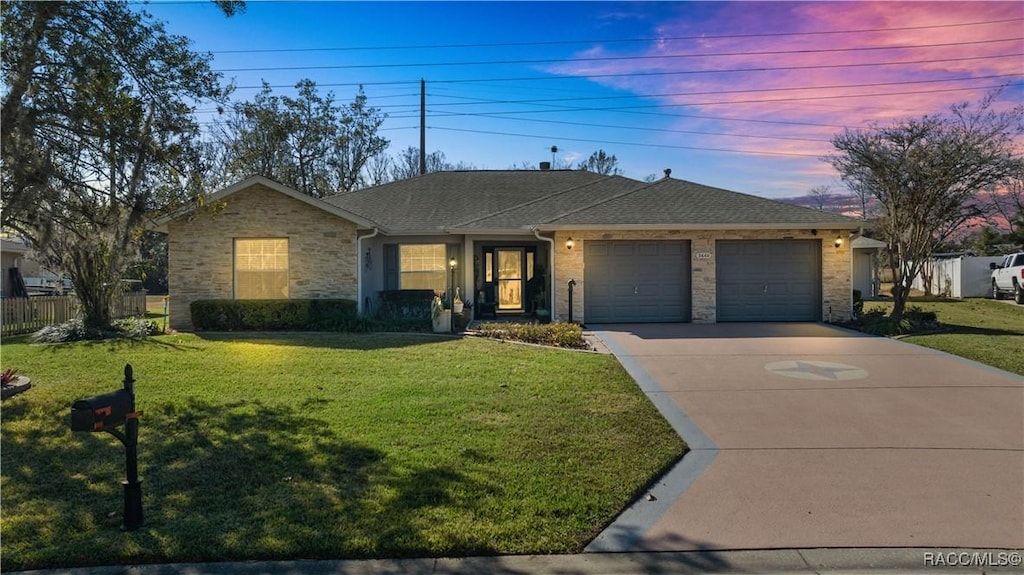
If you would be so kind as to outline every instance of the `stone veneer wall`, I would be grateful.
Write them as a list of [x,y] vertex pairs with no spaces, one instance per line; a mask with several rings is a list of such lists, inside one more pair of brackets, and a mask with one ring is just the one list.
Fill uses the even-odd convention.
[[261,185],[257,184],[229,196],[224,202],[225,206],[214,213],[203,209],[169,223],[168,269],[171,327],[178,330],[192,330],[189,305],[196,299],[233,299],[233,251],[235,238],[256,238],[287,237],[289,241],[289,298],[357,298],[357,271],[356,224]]
[[[655,231],[560,231],[555,234],[555,317],[563,321],[568,319],[568,294],[566,286],[570,279],[576,279],[577,285],[573,293],[573,320],[584,322],[584,245],[587,240],[689,240],[691,244],[691,256],[692,322],[697,323],[716,323],[716,264],[715,245],[716,240],[820,239],[822,243],[822,318],[827,321],[830,317],[834,321],[849,319],[852,308],[852,280],[851,253],[848,230],[818,230],[815,236],[808,230],[717,230],[695,231],[667,230]],[[575,241],[572,250],[566,250],[565,243],[570,236]],[[842,237],[845,243],[839,248],[834,248],[835,237]],[[696,253],[711,253],[711,259],[696,259]]]

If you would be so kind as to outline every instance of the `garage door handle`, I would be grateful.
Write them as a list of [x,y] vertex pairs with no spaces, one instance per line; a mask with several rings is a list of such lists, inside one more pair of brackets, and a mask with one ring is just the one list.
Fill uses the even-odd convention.
[[637,286],[634,286],[634,295],[638,295],[638,290]]
[[766,283],[763,288],[763,293],[766,294],[767,294],[768,290],[768,286]]

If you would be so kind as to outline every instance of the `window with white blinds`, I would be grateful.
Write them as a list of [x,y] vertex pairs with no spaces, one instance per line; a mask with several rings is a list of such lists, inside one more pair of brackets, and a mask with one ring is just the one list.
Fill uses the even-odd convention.
[[399,248],[399,265],[400,289],[431,289],[438,293],[443,293],[446,288],[447,249],[445,244],[402,244]]
[[235,299],[288,299],[288,238],[258,238],[256,239],[235,239],[234,252],[234,273]]

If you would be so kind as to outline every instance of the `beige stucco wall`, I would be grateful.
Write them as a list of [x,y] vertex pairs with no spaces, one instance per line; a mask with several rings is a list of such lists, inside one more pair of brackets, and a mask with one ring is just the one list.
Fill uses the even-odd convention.
[[357,266],[356,224],[261,185],[257,184],[228,196],[221,210],[202,209],[168,224],[169,239],[168,266],[171,327],[178,330],[192,330],[189,304],[196,299],[233,299],[233,247],[235,238],[287,237],[289,241],[289,298],[357,298],[356,270]]
[[[705,231],[655,230],[651,231],[560,231],[555,234],[555,274],[556,290],[555,317],[560,320],[568,320],[568,294],[566,286],[570,279],[576,279],[577,285],[573,293],[573,320],[585,322],[584,307],[584,245],[587,240],[689,240],[691,244],[692,319],[694,323],[716,323],[716,266],[715,241],[720,240],[802,239],[819,239],[822,243],[822,319],[837,321],[849,318],[852,305],[851,254],[848,237],[849,232],[845,230],[818,230],[816,235],[809,230],[711,230]],[[843,245],[838,249],[833,246],[837,237],[844,238]],[[575,241],[572,250],[566,249],[566,240],[570,237]],[[699,253],[711,254],[709,259],[696,259]]]

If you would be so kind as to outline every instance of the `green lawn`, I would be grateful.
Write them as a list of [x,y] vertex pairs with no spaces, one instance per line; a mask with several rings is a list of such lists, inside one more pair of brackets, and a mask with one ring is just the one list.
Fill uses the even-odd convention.
[[[265,334],[195,335],[179,333],[143,341],[32,345],[17,337],[3,341],[3,363],[33,378],[32,390],[4,402],[2,414],[2,525],[4,570],[123,563],[286,558],[383,557],[468,554],[577,552],[686,448],[612,357],[469,339],[441,339],[427,335]],[[134,365],[141,418],[140,461],[147,526],[133,534],[119,532],[124,451],[109,434],[72,433],[67,429],[71,401],[119,388],[124,362]]]
[[[910,305],[917,306],[926,311],[936,311],[938,321],[953,331],[946,333],[910,336],[902,340],[907,342],[944,351],[1018,374],[1024,375],[1024,323],[1024,307],[985,299],[973,299],[936,301],[932,298],[912,298]],[[866,302],[865,311],[873,309],[891,310],[891,303]]]

